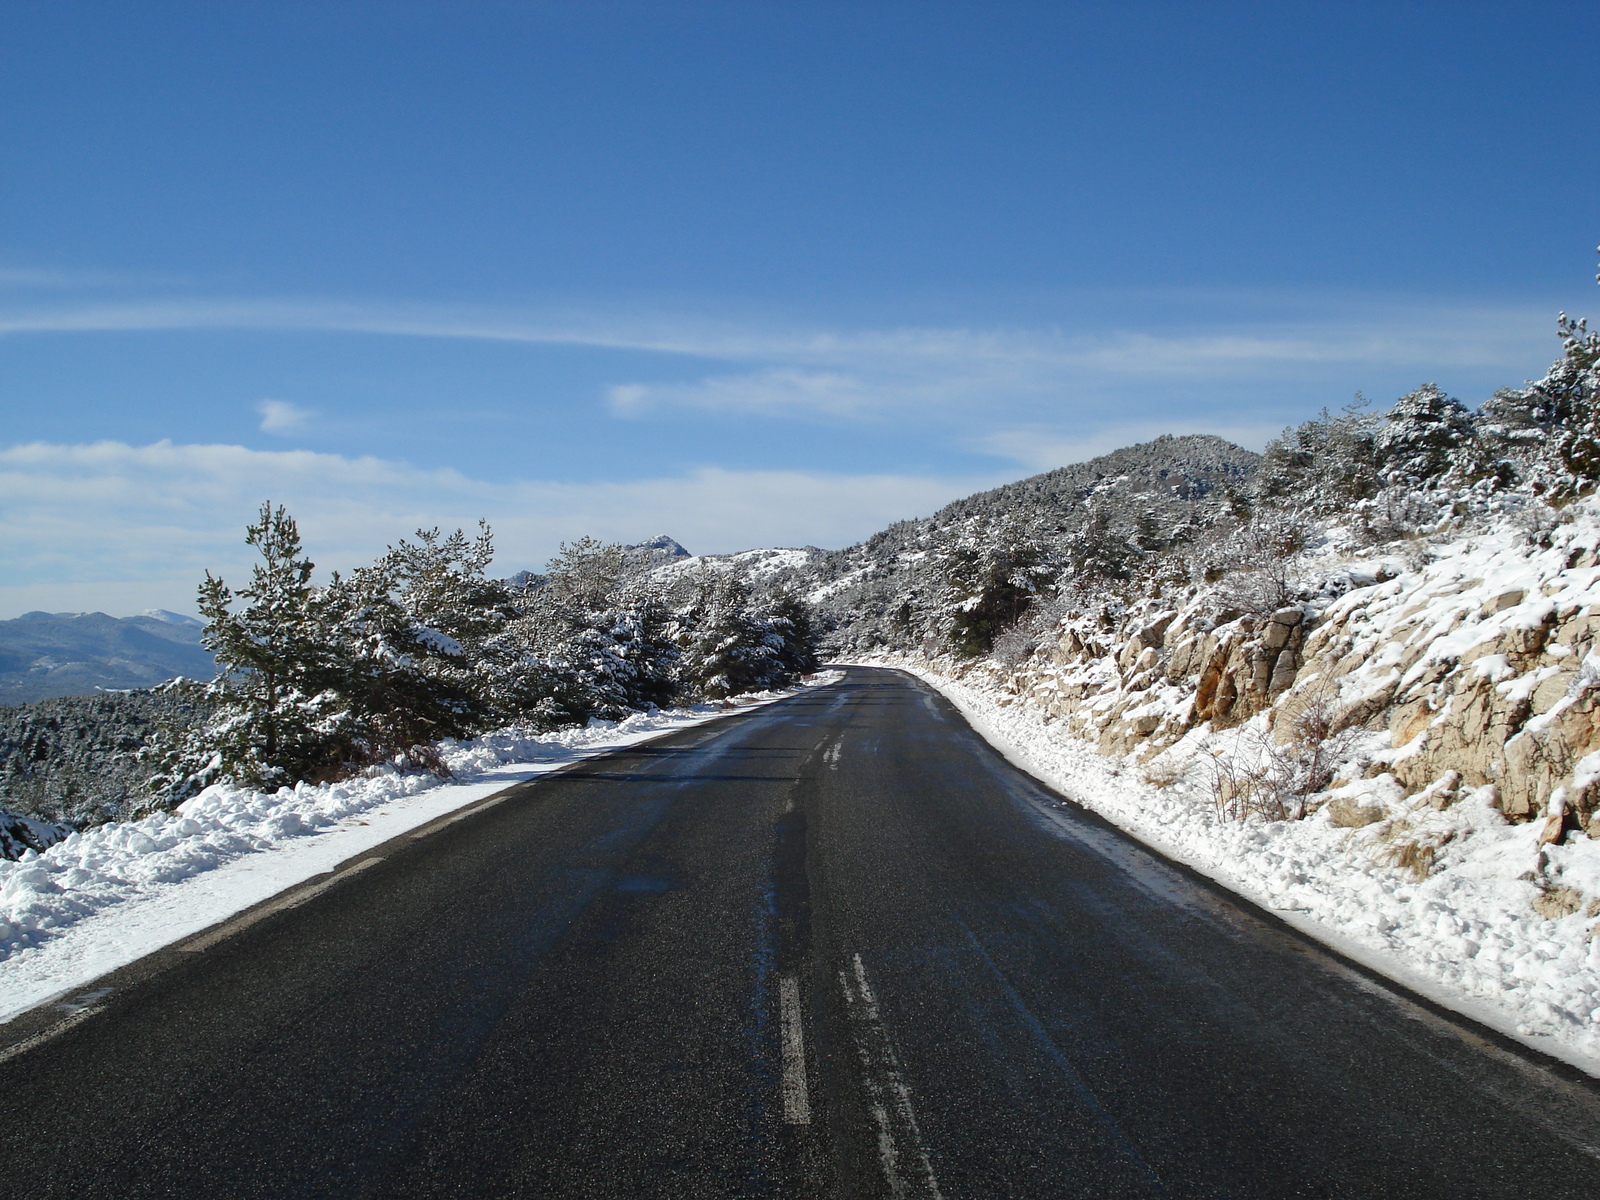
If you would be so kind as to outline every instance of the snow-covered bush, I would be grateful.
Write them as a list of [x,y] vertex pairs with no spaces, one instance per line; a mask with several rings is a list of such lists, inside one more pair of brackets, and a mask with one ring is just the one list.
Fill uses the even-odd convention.
[[470,737],[510,723],[548,730],[600,719],[614,721],[683,699],[718,698],[787,684],[816,666],[816,633],[806,604],[789,594],[759,604],[737,576],[714,574],[693,587],[630,576],[623,548],[587,538],[563,547],[544,574],[519,587],[486,577],[494,546],[486,525],[475,538],[426,530],[388,550],[376,563],[316,587],[292,517],[268,504],[245,536],[262,558],[237,594],[209,573],[200,591],[208,645],[220,672],[208,691],[216,713],[162,764],[155,783],[160,806],[169,806],[220,779],[255,788],[338,779],[378,762],[447,771],[435,747],[443,739]]

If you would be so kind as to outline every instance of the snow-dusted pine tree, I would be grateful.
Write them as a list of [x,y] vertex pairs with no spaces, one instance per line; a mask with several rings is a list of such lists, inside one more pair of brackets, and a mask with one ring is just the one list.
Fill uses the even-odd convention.
[[1386,421],[1372,443],[1377,465],[1386,485],[1408,489],[1433,487],[1453,472],[1467,473],[1476,433],[1468,409],[1430,382],[1400,398],[1387,415]]
[[[208,623],[202,644],[215,656],[219,673],[210,690],[219,708],[191,754],[196,773],[203,780],[218,772],[261,787],[316,777],[330,767],[327,729],[339,719],[340,698],[329,689],[337,674],[310,582],[314,564],[303,554],[297,525],[283,507],[267,504],[246,533],[246,543],[258,551],[261,561],[254,565],[250,584],[235,593],[209,571],[199,590],[199,610]],[[232,605],[236,598],[245,603],[236,611]]]
[[748,585],[735,574],[704,570],[690,581],[692,600],[678,612],[679,674],[681,690],[690,697],[715,700],[774,685],[785,676],[780,655],[781,641],[753,614]]

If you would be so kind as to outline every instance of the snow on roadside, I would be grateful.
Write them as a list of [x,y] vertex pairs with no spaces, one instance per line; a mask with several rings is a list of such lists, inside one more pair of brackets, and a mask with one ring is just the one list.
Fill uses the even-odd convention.
[[[1318,940],[1423,995],[1594,1075],[1600,1075],[1600,938],[1588,936],[1595,914],[1576,912],[1552,921],[1534,912],[1535,884],[1518,876],[1538,859],[1541,822],[1510,825],[1489,804],[1488,788],[1428,818],[1452,820],[1459,828],[1425,880],[1383,860],[1380,828],[1336,828],[1325,809],[1302,821],[1224,820],[1217,813],[1201,779],[1150,781],[1049,724],[1045,713],[995,689],[952,680],[911,659],[895,656],[872,661],[916,674],[956,704],[976,730],[1016,765],[1157,849],[1270,910]],[[1545,847],[1566,879],[1590,882],[1600,892],[1600,842],[1582,839],[1571,845]]]
[[[511,730],[441,747],[454,781],[385,766],[341,782],[264,793],[215,784],[169,813],[94,827],[13,862],[0,861],[0,1022],[194,933],[380,844],[492,793],[570,764],[715,719],[729,711],[723,705],[701,704],[539,735]],[[737,697],[738,707],[766,704],[793,694],[795,689]],[[825,686],[841,678],[839,671],[817,675],[806,687]]]

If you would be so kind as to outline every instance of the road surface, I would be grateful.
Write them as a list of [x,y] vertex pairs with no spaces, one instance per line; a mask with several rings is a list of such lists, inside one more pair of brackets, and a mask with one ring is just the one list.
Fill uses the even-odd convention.
[[91,1012],[0,1063],[0,1193],[24,1197],[695,1197],[1087,1197],[1600,1197],[1600,1105],[1593,1085],[1376,982],[1243,903],[1162,860],[1004,763],[938,694],[905,674],[852,667],[844,682],[595,760],[521,787],[469,817],[381,847],[293,906],[273,905],[107,980],[46,1016]]

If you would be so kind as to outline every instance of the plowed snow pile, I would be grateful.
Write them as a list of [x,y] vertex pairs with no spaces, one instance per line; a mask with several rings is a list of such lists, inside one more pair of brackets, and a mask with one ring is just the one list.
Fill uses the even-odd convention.
[[[569,764],[726,715],[725,706],[704,704],[632,716],[618,723],[594,721],[587,727],[536,735],[510,731],[441,747],[454,782],[430,774],[378,767],[347,781],[261,793],[215,784],[177,808],[136,821],[110,823],[73,834],[40,854],[30,849],[16,862],[0,861],[0,1021],[172,943],[428,821],[510,786]],[[793,691],[737,697],[740,707],[777,700]],[[840,677],[829,672],[808,686],[826,685]]]

